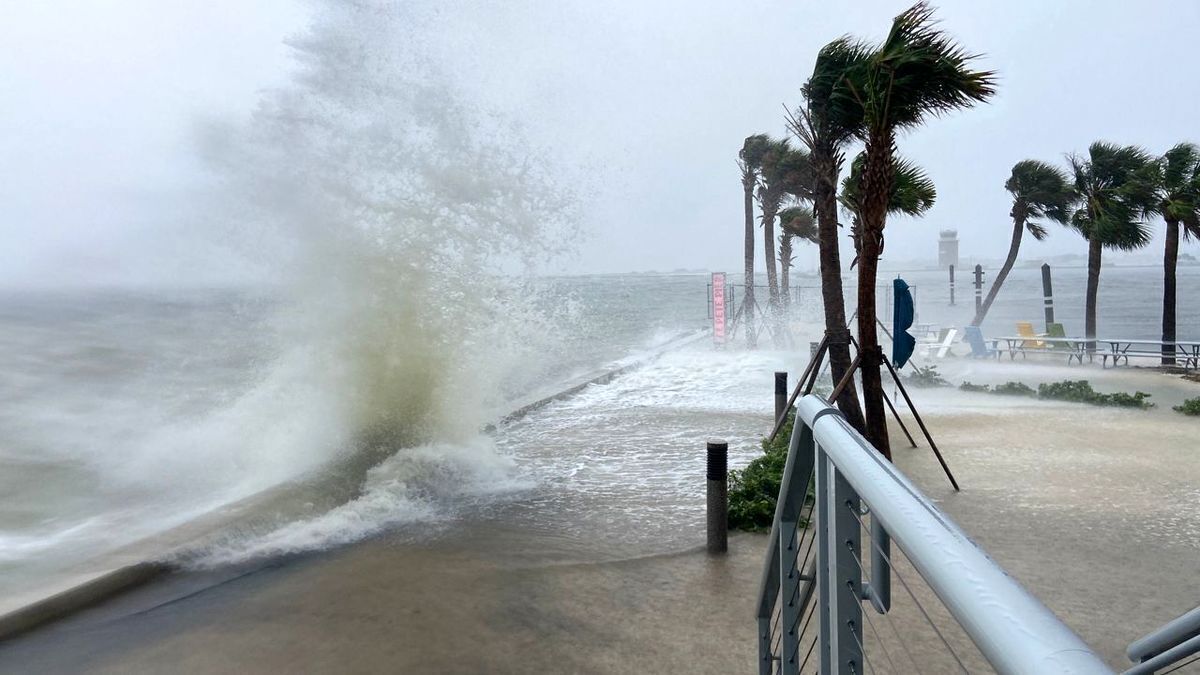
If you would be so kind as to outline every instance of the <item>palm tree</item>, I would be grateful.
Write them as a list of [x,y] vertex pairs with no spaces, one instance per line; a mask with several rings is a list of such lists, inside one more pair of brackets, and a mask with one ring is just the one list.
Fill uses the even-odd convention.
[[[807,103],[790,114],[791,129],[809,151],[813,170],[812,203],[817,222],[822,296],[825,320],[825,333],[832,380],[839,383],[851,366],[849,331],[847,325],[840,259],[837,188],[846,146],[861,127],[861,109],[846,92],[843,72],[868,58],[869,51],[867,47],[848,38],[841,38],[826,45],[818,54],[813,73],[801,89]],[[862,434],[866,428],[855,385],[851,379],[835,402],[850,424]]]
[[[791,200],[797,206],[812,200],[813,168],[809,153],[804,150],[789,148],[772,167],[773,171],[769,178],[777,184],[784,200]],[[790,286],[789,271],[792,259],[792,243],[790,238],[782,233],[779,238],[780,248],[780,288],[778,298],[781,309],[786,313],[790,303]],[[783,229],[782,211],[779,216],[781,229]]]
[[[1154,192],[1151,212],[1162,217],[1166,224],[1166,238],[1164,256],[1164,287],[1162,321],[1162,342],[1174,342],[1176,338],[1176,272],[1180,234],[1186,239],[1192,236],[1200,237],[1200,149],[1190,143],[1180,143],[1168,151],[1165,155],[1152,165],[1150,177]],[[1175,345],[1162,345],[1162,365],[1175,365]]]
[[881,375],[882,353],[878,344],[875,290],[879,257],[883,250],[883,236],[895,175],[896,132],[921,125],[929,118],[986,101],[994,94],[994,72],[972,70],[973,57],[936,28],[932,9],[923,1],[896,17],[884,42],[864,61],[845,70],[845,92],[862,107],[862,125],[858,135],[866,144],[860,187],[862,195],[859,206],[860,226],[855,238],[859,253],[858,272],[858,324],[867,438],[883,455],[890,457]]
[[797,238],[813,243],[818,243],[817,226],[812,210],[804,206],[791,206],[780,211],[778,215],[781,230],[780,241],[781,283],[784,290],[782,298],[785,309],[790,305],[790,299],[789,270],[793,262],[792,239]]
[[1014,197],[1010,213],[1013,223],[1012,239],[1007,257],[994,279],[989,291],[971,325],[980,327],[1000,289],[1015,263],[1023,236],[1026,230],[1039,242],[1047,236],[1047,230],[1037,221],[1043,218],[1063,225],[1068,222],[1075,195],[1066,175],[1057,168],[1038,160],[1023,160],[1014,165],[1011,175],[1005,183],[1005,189]]
[[[893,157],[893,165],[894,179],[888,204],[888,215],[922,216],[933,207],[937,197],[935,185],[920,167],[899,157]],[[857,233],[860,228],[861,178],[865,155],[861,152],[851,164],[850,174],[843,180],[840,202],[851,215],[852,219],[851,232],[855,233],[854,240],[858,241]]]
[[742,182],[744,193],[745,227],[744,252],[744,291],[742,320],[746,330],[747,346],[751,348],[756,347],[756,338],[754,320],[755,301],[754,294],[754,254],[756,234],[754,220],[754,190],[758,182],[759,173],[770,142],[769,138],[764,134],[756,134],[746,138],[740,151],[738,163],[742,173]]
[[758,199],[761,211],[763,231],[764,253],[771,310],[777,310],[779,305],[779,296],[778,271],[776,263],[775,236],[774,229],[777,213],[788,192],[789,173],[791,169],[793,149],[787,139],[771,141],[763,159],[758,190]]
[[1152,236],[1144,220],[1144,214],[1153,209],[1153,196],[1147,176],[1152,161],[1147,152],[1135,146],[1119,146],[1104,142],[1095,142],[1090,146],[1086,157],[1075,154],[1067,156],[1074,189],[1079,198],[1079,204],[1069,222],[1089,243],[1087,287],[1085,305],[1085,336],[1089,339],[1088,350],[1094,352],[1097,323],[1096,316],[1098,290],[1103,248],[1131,250],[1145,246]]

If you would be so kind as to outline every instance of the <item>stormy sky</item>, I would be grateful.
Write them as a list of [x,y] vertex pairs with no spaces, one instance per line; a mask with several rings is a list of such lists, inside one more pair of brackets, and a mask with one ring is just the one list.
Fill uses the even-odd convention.
[[[549,270],[583,273],[681,268],[740,269],[742,212],[736,150],[749,133],[784,134],[783,105],[795,105],[818,47],[845,33],[877,40],[908,2],[884,0],[845,3],[750,0],[707,2],[660,0],[582,3],[523,0],[446,5],[448,31],[428,41],[453,56],[470,90],[489,106],[514,117],[580,181],[581,234],[575,255]],[[7,4],[0,32],[0,284],[220,282],[249,275],[198,215],[214,178],[197,156],[197,128],[214,119],[241,119],[251,114],[262,91],[286,84],[294,69],[285,39],[303,30],[312,7],[300,0],[77,1]],[[1030,157],[1055,162],[1099,139],[1138,144],[1158,154],[1180,140],[1200,141],[1194,46],[1181,38],[1200,30],[1200,5],[1191,0],[1014,2],[943,1],[937,4],[943,26],[1001,77],[993,103],[940,119],[899,139],[902,153],[926,168],[938,187],[938,204],[925,219],[890,222],[887,259],[932,258],[939,229],[958,228],[964,256],[1001,258],[1009,240],[1008,197],[1002,186],[1014,162]],[[1080,236],[1059,227],[1045,243],[1025,242],[1023,258],[1086,252]],[[1161,236],[1144,253],[1157,257]],[[811,255],[799,256],[801,270],[812,265]]]

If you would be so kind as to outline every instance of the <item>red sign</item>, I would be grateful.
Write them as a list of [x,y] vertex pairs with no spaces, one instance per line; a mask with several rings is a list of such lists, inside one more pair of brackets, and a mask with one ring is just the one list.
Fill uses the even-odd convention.
[[726,339],[726,318],[725,285],[726,277],[725,273],[712,273],[712,296],[713,336],[715,344],[724,344]]

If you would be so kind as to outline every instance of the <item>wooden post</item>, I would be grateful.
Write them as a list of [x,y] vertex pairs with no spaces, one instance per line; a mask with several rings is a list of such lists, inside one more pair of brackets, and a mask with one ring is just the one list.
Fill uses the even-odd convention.
[[1055,323],[1052,292],[1051,269],[1049,265],[1045,263],[1041,267],[1042,283],[1044,299],[1044,308],[1046,328],[1046,332],[1050,333],[1050,324]]

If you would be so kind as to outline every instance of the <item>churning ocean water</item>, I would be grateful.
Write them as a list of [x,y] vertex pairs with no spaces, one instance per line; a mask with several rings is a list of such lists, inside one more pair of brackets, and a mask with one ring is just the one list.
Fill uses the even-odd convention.
[[[278,321],[281,305],[271,294],[232,290],[7,292],[0,299],[0,370],[5,376],[0,422],[0,592],[26,587],[87,560],[354,453],[369,435],[377,453],[356,498],[214,551],[212,562],[322,548],[346,543],[398,524],[439,523],[460,513],[459,506],[479,500],[563,499],[564,528],[582,530],[621,513],[619,526],[655,542],[697,526],[696,440],[712,433],[734,439],[735,460],[751,457],[759,430],[747,427],[743,416],[770,408],[766,372],[803,367],[800,353],[716,351],[706,342],[662,358],[652,371],[631,373],[496,434],[483,434],[479,427],[505,411],[507,402],[580,375],[706,324],[706,275],[611,275],[541,279],[511,291],[525,299],[541,333],[525,351],[509,344],[490,352],[493,391],[470,401],[488,409],[463,416],[458,429],[430,431],[446,419],[427,414],[442,407],[410,408],[398,417],[355,410],[354,405],[378,406],[378,399],[360,396],[330,355],[296,347],[290,321]],[[1147,300],[1159,292],[1158,270],[1113,267],[1102,280],[1101,330],[1127,337],[1155,337],[1158,313]],[[1034,270],[1017,270],[984,328],[994,334],[1006,333],[1013,321],[1040,318],[1040,279]],[[904,273],[916,287],[919,319],[962,326],[974,304],[970,294],[949,308],[938,272]],[[1057,311],[1069,327],[1081,322],[1084,269],[1056,272]],[[422,361],[438,355],[403,352],[383,356],[402,386],[438,388]],[[814,278],[801,278],[798,324],[821,325]],[[1185,302],[1180,307],[1180,336],[1200,336],[1195,309]],[[1200,276],[1189,267],[1180,271],[1180,298],[1195,297]],[[614,424],[627,431],[621,448],[608,440]],[[482,364],[460,363],[468,372]]]
[[[705,282],[699,277],[609,277],[544,279],[519,289],[535,316],[555,315],[560,324],[539,324],[535,350],[497,344],[486,363],[443,363],[442,380],[430,375],[424,364],[439,357],[436,345],[425,345],[426,351],[363,355],[292,344],[294,322],[278,318],[284,307],[269,294],[234,290],[107,290],[11,291],[0,296],[0,368],[5,382],[0,395],[0,595],[27,586],[64,569],[356,452],[368,434],[382,447],[382,466],[367,475],[365,493],[378,499],[300,531],[278,535],[262,551],[317,548],[368,534],[389,523],[438,516],[439,491],[470,493],[473,471],[480,491],[527,484],[479,430],[512,399],[595,368],[705,323]],[[379,406],[380,400],[353,389],[377,386],[371,378],[355,383],[357,369],[329,361],[337,357],[388,362],[400,388],[427,388],[418,395],[386,399],[404,403],[436,396],[438,388],[490,366],[494,376],[477,380],[496,389],[464,403],[489,409],[463,412],[459,429],[432,429],[447,424],[434,403],[387,415],[353,406]]]

